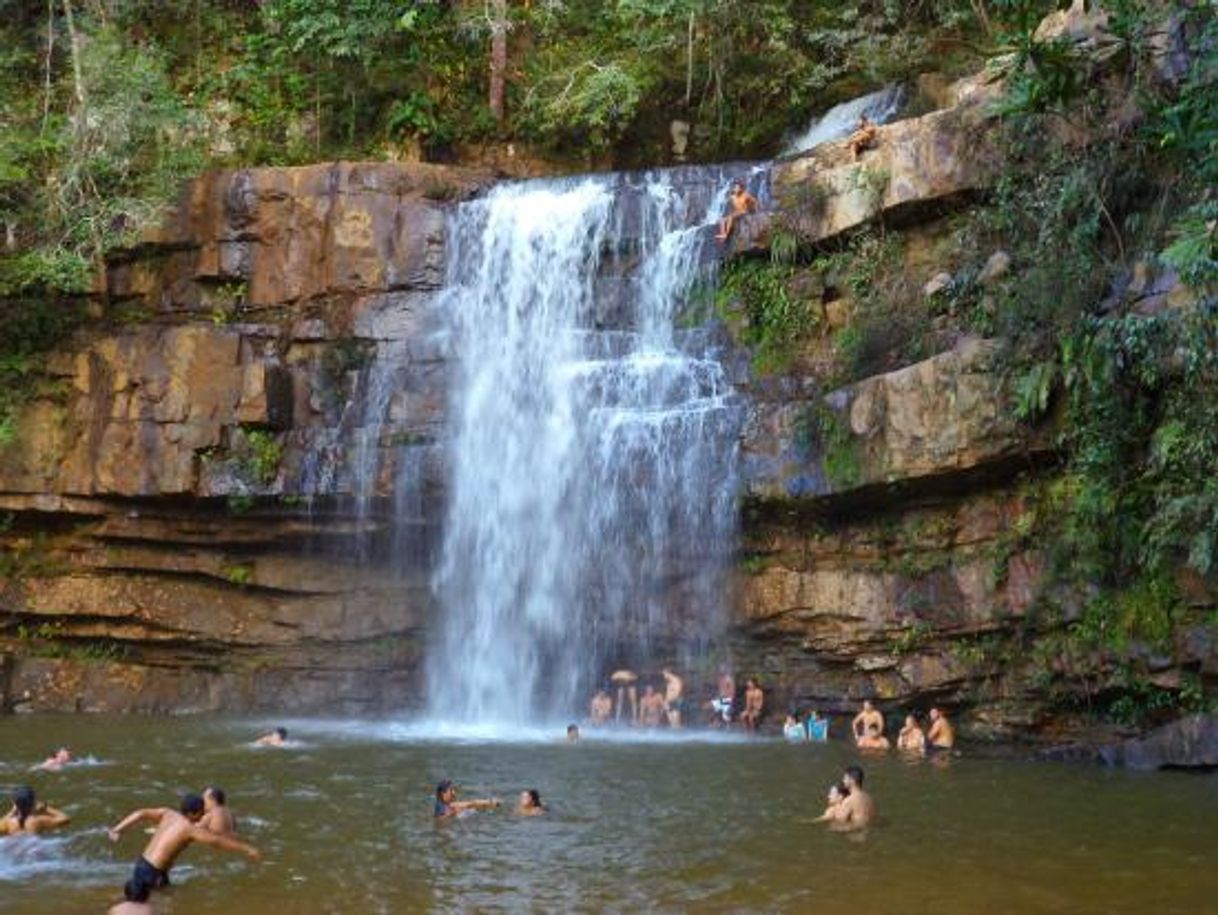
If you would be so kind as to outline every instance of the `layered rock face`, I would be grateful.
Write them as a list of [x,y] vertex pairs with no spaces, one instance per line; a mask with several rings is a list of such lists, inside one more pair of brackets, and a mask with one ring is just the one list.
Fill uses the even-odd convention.
[[[431,606],[427,576],[436,512],[431,505],[442,470],[435,442],[444,402],[444,353],[435,333],[434,293],[443,280],[444,207],[485,184],[486,175],[422,166],[340,164],[215,174],[192,184],[166,226],[107,270],[107,313],[119,317],[47,360],[45,381],[21,419],[19,437],[0,453],[0,516],[6,557],[0,571],[0,602],[6,615],[3,692],[6,708],[166,711],[265,708],[371,711],[407,707],[418,698],[419,636]],[[413,504],[386,513],[374,496],[402,461],[414,468]],[[376,364],[396,374],[383,385],[392,398],[375,418],[360,414]],[[364,562],[376,548],[392,550],[391,561]]]

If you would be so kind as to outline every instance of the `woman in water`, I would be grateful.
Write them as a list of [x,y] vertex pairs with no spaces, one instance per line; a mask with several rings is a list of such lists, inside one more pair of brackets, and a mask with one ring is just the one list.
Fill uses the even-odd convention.
[[832,785],[828,791],[826,808],[823,814],[813,822],[844,822],[846,813],[843,809],[843,803],[849,794],[849,790],[840,782]]
[[45,804],[36,804],[35,794],[32,788],[27,786],[16,789],[12,796],[13,807],[0,821],[0,836],[23,834],[36,834],[65,826],[70,822],[70,817],[60,811]]
[[547,811],[541,801],[539,791],[535,788],[526,790],[521,792],[516,810],[514,811],[521,816],[538,816],[542,815]]
[[785,719],[783,729],[783,734],[786,740],[793,743],[798,743],[805,742],[808,738],[804,726],[800,724],[795,715],[789,713]]

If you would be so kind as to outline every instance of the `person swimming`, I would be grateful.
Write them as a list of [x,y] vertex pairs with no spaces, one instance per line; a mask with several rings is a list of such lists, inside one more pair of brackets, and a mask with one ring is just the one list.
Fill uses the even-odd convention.
[[796,714],[787,714],[784,720],[783,731],[784,738],[789,742],[796,743],[806,742],[808,739],[808,734],[805,728],[799,722]]
[[151,890],[169,886],[169,873],[179,855],[194,842],[223,850],[243,853],[253,861],[260,861],[261,855],[257,849],[232,837],[215,833],[201,825],[205,810],[204,799],[196,794],[187,794],[182,798],[180,809],[176,811],[168,807],[136,809],[107,832],[111,841],[118,842],[124,830],[137,823],[144,822],[155,824],[155,829],[142,854],[135,864],[131,880],[134,890],[144,886]]
[[843,773],[842,784],[846,791],[846,796],[841,803],[837,814],[831,822],[831,828],[840,831],[851,831],[866,828],[875,817],[876,806],[873,797],[863,789],[864,773],[859,766],[848,766]]
[[578,725],[574,723],[570,723],[566,729],[566,740],[570,743],[576,743],[580,741],[581,735]]
[[530,817],[544,815],[548,811],[543,804],[538,789],[532,788],[521,792],[515,812],[517,815]]
[[236,818],[226,803],[226,796],[223,790],[214,786],[207,786],[202,792],[205,808],[204,816],[200,821],[200,825],[214,833],[222,835],[233,835],[237,832]]
[[285,745],[287,741],[288,732],[286,728],[282,727],[277,727],[270,731],[260,736],[253,742],[257,746],[264,746],[281,747]]
[[23,834],[38,834],[62,827],[70,823],[70,817],[62,812],[46,804],[37,804],[34,790],[28,786],[22,786],[12,793],[12,807],[4,817],[0,819],[0,836],[9,836]]
[[926,745],[926,737],[915,716],[911,714],[906,716],[905,723],[898,736],[897,746],[900,750],[911,753],[923,753]]
[[71,751],[68,747],[60,747],[57,751],[48,757],[42,762],[32,767],[32,771],[60,771],[64,766],[69,764],[74,761]]
[[444,779],[437,784],[435,793],[434,818],[438,820],[452,819],[468,811],[493,809],[500,806],[500,801],[496,798],[461,801],[456,800],[457,789],[450,779]]
[[866,725],[866,732],[856,740],[856,746],[861,750],[889,750],[891,746],[889,739],[881,732],[878,725],[873,722]]

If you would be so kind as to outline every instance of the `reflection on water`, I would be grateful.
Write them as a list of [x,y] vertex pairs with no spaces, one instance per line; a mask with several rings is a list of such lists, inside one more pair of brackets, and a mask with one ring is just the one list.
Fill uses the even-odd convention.
[[[856,757],[849,748],[734,739],[563,742],[559,728],[519,743],[474,739],[425,741],[407,725],[364,722],[288,722],[299,748],[252,750],[247,744],[262,722],[37,717],[0,720],[4,788],[23,781],[73,816],[72,826],[54,838],[0,840],[0,911],[18,913],[103,911],[115,899],[144,838],[134,831],[113,847],[100,829],[135,807],[171,803],[177,793],[213,782],[227,789],[246,837],[265,852],[262,865],[199,848],[186,851],[160,911],[193,915],[444,911],[883,912],[1190,912],[1213,910],[1218,884],[1211,862],[1218,849],[1218,778],[1177,774],[1150,775],[966,757],[922,762],[892,755],[862,760],[882,817],[863,841],[851,841],[808,821],[820,814],[825,787]],[[509,801],[523,788],[536,787],[553,810],[547,817],[520,819],[503,810],[437,826],[429,815],[435,781],[456,778],[465,798],[494,794]],[[111,764],[46,773],[24,772],[53,742],[64,741]]]

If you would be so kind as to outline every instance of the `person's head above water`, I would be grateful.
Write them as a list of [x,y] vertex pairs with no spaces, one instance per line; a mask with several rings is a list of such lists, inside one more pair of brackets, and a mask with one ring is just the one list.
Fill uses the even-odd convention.
[[746,188],[745,180],[738,178],[732,181],[731,185],[731,189],[733,193],[737,194],[745,192]]
[[208,786],[203,789],[202,795],[205,805],[209,807],[213,806],[220,807],[225,806],[226,802],[226,797],[225,793],[221,788],[214,786]]
[[199,794],[189,793],[182,797],[180,808],[180,812],[193,821],[199,820],[203,815],[205,811],[205,804],[203,799]]
[[830,803],[838,803],[843,800],[849,795],[849,791],[843,783],[839,782],[831,785],[828,791],[828,799]]
[[848,792],[863,786],[864,779],[864,775],[863,771],[860,767],[851,765],[844,770],[842,781]]
[[521,792],[520,799],[520,807],[527,809],[540,809],[542,804],[539,792],[535,787]]
[[283,727],[276,727],[272,732],[281,740],[286,740],[288,735],[287,729]]
[[148,884],[141,880],[131,879],[124,884],[124,898],[128,901],[138,903],[146,903],[150,895],[150,888]]
[[940,709],[936,707],[934,707],[929,710],[929,717],[931,721],[936,721],[942,717],[942,713]]
[[869,700],[864,700],[862,707],[864,712],[871,712],[874,708],[873,703]]
[[566,736],[568,741],[575,742],[580,739],[580,730],[577,724],[571,722],[566,729]]
[[455,787],[450,779],[443,779],[436,786],[436,800],[447,803],[455,794]]
[[26,820],[33,812],[36,805],[36,798],[34,790],[28,786],[21,786],[12,793],[12,802],[16,811],[19,825],[24,826]]
[[906,716],[905,721],[906,726],[911,728],[915,727],[919,724],[915,715],[911,713]]

